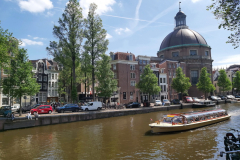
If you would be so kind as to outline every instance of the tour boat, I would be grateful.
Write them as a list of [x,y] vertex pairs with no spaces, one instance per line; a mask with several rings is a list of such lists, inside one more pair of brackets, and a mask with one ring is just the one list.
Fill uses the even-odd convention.
[[213,101],[209,100],[203,100],[205,101],[201,101],[198,103],[193,103],[192,108],[197,108],[208,107],[212,107],[216,105]]
[[159,120],[154,123],[149,124],[152,133],[165,132],[171,132],[188,130],[208,125],[222,121],[229,119],[231,117],[227,112],[226,110],[222,109],[216,109],[214,110],[207,110],[190,112],[186,113],[170,114],[164,116],[162,120]]

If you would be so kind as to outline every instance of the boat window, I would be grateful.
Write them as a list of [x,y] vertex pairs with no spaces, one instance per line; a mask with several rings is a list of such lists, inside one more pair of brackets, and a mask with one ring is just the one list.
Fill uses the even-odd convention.
[[180,117],[174,117],[173,119],[173,123],[182,123],[182,118]]
[[163,120],[163,122],[166,122],[171,123],[172,121],[172,117],[164,117]]

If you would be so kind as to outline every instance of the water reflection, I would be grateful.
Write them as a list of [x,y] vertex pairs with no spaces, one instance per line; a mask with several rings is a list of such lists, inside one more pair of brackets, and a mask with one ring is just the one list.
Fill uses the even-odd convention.
[[240,114],[239,104],[229,104],[217,106],[228,110],[228,111],[232,116],[230,120],[211,125],[194,130],[169,134],[162,134],[152,135],[148,126],[152,119],[154,121],[161,118],[164,114],[194,111],[191,109],[175,110],[119,117],[94,120],[57,125],[48,126],[0,132],[0,159],[85,159],[168,159],[220,159],[219,152],[224,150],[223,137],[231,128],[239,129],[238,123],[240,119],[238,115]]

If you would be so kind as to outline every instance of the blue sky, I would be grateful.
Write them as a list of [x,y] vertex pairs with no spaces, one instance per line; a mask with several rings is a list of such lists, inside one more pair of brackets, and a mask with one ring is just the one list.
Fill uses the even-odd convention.
[[[157,56],[157,52],[163,39],[171,32],[173,31],[174,25],[174,18],[179,9],[178,0],[94,0],[80,0],[80,5],[83,9],[83,15],[86,16],[90,2],[95,2],[98,6],[98,13],[102,19],[104,28],[107,30],[108,34],[109,44],[107,54],[111,51],[115,52],[119,51],[124,52],[131,52],[137,55]],[[46,48],[49,44],[50,41],[56,40],[52,33],[53,25],[58,25],[58,20],[61,16],[68,0],[0,0],[0,19],[2,28],[7,29],[12,32],[14,37],[22,40],[23,44],[22,46],[28,50],[29,58],[30,59],[52,58],[47,53]],[[235,49],[231,44],[226,44],[227,38],[230,34],[229,31],[217,28],[221,21],[216,19],[211,12],[206,10],[206,6],[210,5],[212,1],[210,0],[181,0],[181,9],[187,16],[187,24],[189,28],[198,32],[203,36],[212,49],[213,67],[225,67],[231,64],[238,64],[240,59],[239,49]]]

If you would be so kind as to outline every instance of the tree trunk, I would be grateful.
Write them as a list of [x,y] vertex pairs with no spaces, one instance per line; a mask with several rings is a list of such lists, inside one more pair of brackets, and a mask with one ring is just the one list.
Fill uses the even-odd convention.
[[87,97],[86,90],[87,86],[86,81],[87,83],[86,75],[86,71],[85,74],[85,97]]
[[[76,85],[76,81],[75,68],[75,57],[72,58],[73,64],[72,63],[73,67],[72,70],[73,74],[73,78],[72,91],[74,86],[74,91],[75,89]],[[72,97],[72,100],[75,104],[76,102],[76,97]],[[77,95],[72,95],[75,96]]]
[[21,101],[22,103],[21,98],[23,96],[20,96],[20,109],[19,116],[23,115],[22,114],[22,106]]
[[207,98],[207,92],[205,90],[205,101]]
[[150,94],[148,94],[148,100],[147,107],[150,107]]

